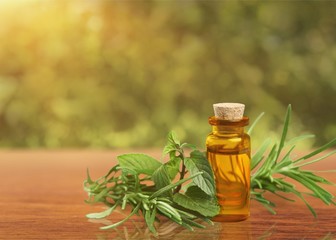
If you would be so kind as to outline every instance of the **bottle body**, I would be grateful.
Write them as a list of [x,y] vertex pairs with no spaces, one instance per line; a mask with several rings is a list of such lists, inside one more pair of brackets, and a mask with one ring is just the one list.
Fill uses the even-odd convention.
[[248,123],[248,118],[245,117],[239,121],[232,121],[216,119],[215,117],[209,118],[209,122],[212,126],[212,133],[209,134],[206,141],[207,153],[207,157],[214,173],[216,187],[217,197],[220,207],[220,213],[212,220],[217,221],[240,221],[249,217],[250,211],[249,209],[250,205],[250,154],[251,150],[250,143],[250,136],[244,132],[244,128]]

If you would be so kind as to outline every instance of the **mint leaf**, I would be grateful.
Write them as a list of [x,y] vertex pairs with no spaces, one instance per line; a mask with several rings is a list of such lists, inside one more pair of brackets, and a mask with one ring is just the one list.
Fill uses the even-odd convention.
[[187,143],[182,143],[184,144],[181,144],[180,148],[188,148],[192,150],[197,150],[197,149],[196,145]]
[[158,190],[152,194],[149,198],[149,200],[150,200],[162,195],[164,193],[171,190],[172,189],[192,179],[198,176],[204,174],[201,172],[199,172],[186,178],[184,178],[174,183],[172,183],[165,187]]
[[[152,178],[155,184],[155,188],[158,190],[164,187],[165,187],[171,183],[169,175],[167,169],[165,165],[162,165],[153,173]],[[171,192],[167,192],[163,195],[168,196],[172,195],[171,194]]]
[[184,163],[186,167],[187,170],[193,175],[198,172],[203,172],[203,174],[196,177],[193,180],[194,183],[207,194],[211,196],[215,196],[216,192],[215,190],[215,186],[213,174],[211,167],[207,159],[203,153],[197,150],[195,150],[191,152],[190,157],[185,158]]
[[120,166],[124,171],[128,171],[135,172],[138,174],[146,174],[150,176],[163,164],[161,163],[155,159],[147,155],[143,154],[124,154],[117,157]]
[[179,157],[172,157],[168,162],[164,164],[166,167],[170,180],[174,180],[174,179],[179,171],[180,166],[181,162],[181,158]]
[[192,186],[190,187],[189,187],[186,193],[182,194],[178,193],[173,196],[173,201],[177,204],[187,209],[191,210],[196,211],[202,215],[207,217],[211,217],[216,215],[218,214],[220,209],[215,199],[206,194],[204,191],[197,186]]
[[180,145],[180,141],[177,136],[175,132],[173,131],[171,131],[168,135],[168,140],[166,146],[164,148],[163,152],[164,154],[168,154],[173,153],[178,150]]

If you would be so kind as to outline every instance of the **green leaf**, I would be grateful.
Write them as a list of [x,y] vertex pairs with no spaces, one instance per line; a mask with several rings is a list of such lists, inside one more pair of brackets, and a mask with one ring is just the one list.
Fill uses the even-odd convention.
[[124,169],[128,169],[132,171],[134,171],[138,174],[146,174],[150,176],[163,164],[161,163],[155,159],[147,155],[143,154],[124,154],[117,157],[118,160],[121,168]]
[[188,148],[192,150],[196,150],[197,149],[196,145],[187,143],[182,143],[184,144],[181,144],[180,148]]
[[286,142],[286,145],[292,145],[296,144],[296,143],[306,139],[313,138],[316,136],[312,134],[306,134],[304,135],[300,135],[302,136],[295,137]]
[[252,159],[251,170],[252,170],[256,167],[257,167],[260,162],[261,162],[264,157],[263,156],[265,152],[271,143],[272,142],[270,138],[269,138],[265,140],[261,146],[253,156]]
[[146,211],[144,215],[145,216],[145,220],[149,230],[156,235],[157,233],[156,228],[155,230],[154,224],[156,213],[156,207],[154,207],[154,208],[151,213],[151,211]]
[[131,217],[138,212],[139,209],[141,204],[139,203],[127,217],[120,221],[116,223],[106,226],[99,228],[103,230],[114,228],[124,223],[125,222]]
[[190,173],[190,174],[194,174],[198,172],[204,172],[204,174],[198,176],[193,179],[193,182],[201,189],[207,194],[211,196],[215,196],[216,193],[214,179],[213,173],[210,165],[207,159],[203,153],[197,150],[194,150],[196,151],[191,152],[190,157],[188,157],[184,159],[184,163],[186,168]]
[[87,169],[87,179],[85,183],[91,184],[95,182],[91,179],[89,172],[89,169]]
[[165,187],[160,189],[155,192],[150,196],[149,200],[154,199],[156,197],[160,196],[164,193],[190,180],[194,178],[203,174],[203,172],[197,172],[197,173],[191,176],[180,180]]
[[[158,190],[164,187],[165,187],[171,183],[169,175],[165,165],[162,165],[153,173],[152,178],[155,184],[156,189]],[[169,196],[172,194],[168,192],[167,192],[163,195],[165,196]]]
[[164,148],[163,152],[164,154],[168,154],[173,152],[177,150],[179,150],[178,149],[180,145],[180,141],[177,136],[177,134],[173,131],[171,131],[168,135],[168,140],[166,146]]
[[170,144],[175,144],[180,145],[180,140],[179,140],[177,135],[176,132],[172,131],[171,131],[168,136],[168,142],[172,143]]
[[300,167],[314,163],[322,160],[336,153],[336,150],[332,151],[324,155],[323,156],[316,159],[312,160],[311,161],[302,163],[303,164],[296,165],[296,167]]
[[336,138],[326,144],[322,146],[316,150],[298,159],[294,161],[294,163],[297,162],[304,160],[305,160],[314,156],[322,152],[327,149],[335,146],[336,144]]
[[252,132],[252,131],[257,123],[258,123],[263,116],[264,114],[264,112],[262,112],[252,124],[249,128],[247,132],[248,135],[249,133],[249,136]]
[[115,204],[115,205],[110,208],[109,208],[102,212],[96,213],[87,214],[86,216],[87,218],[96,219],[104,218],[110,215],[117,206],[117,204]]
[[168,162],[164,164],[168,173],[170,180],[174,180],[174,179],[179,171],[180,166],[181,162],[181,158],[179,157],[172,157]]
[[258,170],[256,174],[262,176],[262,175],[267,176],[271,174],[272,166],[274,166],[275,163],[276,165],[276,144],[274,144],[268,156],[262,165]]
[[183,221],[187,224],[191,226],[192,226],[199,228],[203,228],[201,229],[207,228],[203,225],[198,223],[187,218],[184,218]]
[[212,198],[208,195],[202,190],[198,187],[196,186],[192,186],[190,187],[189,187],[186,193],[182,194],[178,193],[173,196],[173,201],[177,204],[187,209],[199,212],[201,215],[205,216],[210,217],[214,216],[218,214],[220,209],[216,202],[214,198]]
[[278,158],[284,145],[288,131],[288,128],[291,117],[291,104],[289,104],[287,108],[287,111],[285,117],[284,125],[282,134],[279,146],[276,157],[275,159],[279,159]]

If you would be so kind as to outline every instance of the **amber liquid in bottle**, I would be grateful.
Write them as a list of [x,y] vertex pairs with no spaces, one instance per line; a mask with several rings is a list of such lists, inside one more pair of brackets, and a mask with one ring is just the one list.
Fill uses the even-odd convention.
[[242,120],[236,121],[221,120],[214,117],[210,117],[209,121],[213,129],[212,133],[208,136],[206,141],[207,149],[207,157],[214,173],[217,193],[217,197],[220,207],[220,213],[212,219],[215,221],[239,221],[244,220],[249,217],[250,193],[250,138],[244,131],[244,126],[248,125],[248,118],[244,117]]

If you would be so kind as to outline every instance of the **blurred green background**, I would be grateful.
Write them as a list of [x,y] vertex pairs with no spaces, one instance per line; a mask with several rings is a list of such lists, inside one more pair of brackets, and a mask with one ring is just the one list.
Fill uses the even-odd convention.
[[183,140],[203,148],[206,136],[210,130],[207,118],[213,114],[212,104],[218,102],[241,102],[246,104],[246,114],[253,120],[262,112],[266,113],[253,133],[255,146],[267,136],[279,136],[287,104],[292,104],[294,114],[291,129],[291,136],[308,132],[316,134],[316,140],[306,144],[322,145],[336,136],[335,108],[336,92],[336,25],[336,2],[302,1],[208,1],[95,1],[83,0],[7,1],[1,0],[0,8],[0,148],[124,148],[163,147],[169,130],[175,130]]

